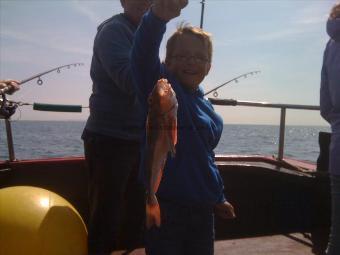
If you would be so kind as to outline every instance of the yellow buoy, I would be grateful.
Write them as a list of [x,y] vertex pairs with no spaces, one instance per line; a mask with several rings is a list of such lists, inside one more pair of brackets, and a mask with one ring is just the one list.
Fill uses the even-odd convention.
[[17,186],[0,189],[0,255],[87,255],[87,233],[85,225],[81,217],[74,207],[62,197],[48,190],[40,188],[25,186]]

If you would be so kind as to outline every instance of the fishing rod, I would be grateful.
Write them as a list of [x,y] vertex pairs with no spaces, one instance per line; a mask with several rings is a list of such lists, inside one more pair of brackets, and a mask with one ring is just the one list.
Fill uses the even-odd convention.
[[[4,118],[7,119],[11,117],[15,112],[18,106],[27,105],[26,103],[17,102],[11,101],[6,99],[6,93],[12,89],[12,86],[7,86],[7,87],[0,89],[0,97],[1,95],[0,104],[0,118]],[[43,84],[41,77],[45,75],[54,71],[58,71],[56,72],[60,74],[60,70],[64,68],[70,69],[72,65],[73,67],[85,65],[82,63],[74,63],[70,64],[59,66],[46,71],[42,72],[20,81],[17,83],[21,85],[34,79],[38,78],[37,82],[38,86]],[[82,107],[77,105],[78,106],[59,105],[37,104],[33,104],[33,108],[37,110],[47,110],[52,111],[54,108],[54,111],[75,112],[81,112]]]
[[251,71],[253,72],[249,72],[236,77],[220,85],[209,91],[204,94],[204,96],[205,96],[213,92],[214,92],[213,95],[214,97],[218,97],[218,93],[217,90],[222,87],[234,81],[237,83],[238,83],[238,79],[243,78],[247,78],[249,74],[250,75],[252,75],[250,76],[257,74],[261,72],[262,71]]
[[[54,71],[57,71],[57,73],[60,73],[60,70],[64,68],[70,69],[71,66],[77,67],[75,66],[81,66],[85,64],[81,63],[71,63],[73,64],[69,64],[60,66],[54,68],[37,74],[23,80],[19,81],[19,85],[21,85],[25,83],[34,79],[38,78],[37,83],[38,85],[42,85],[43,83],[42,79],[40,78],[43,76]],[[0,90],[0,95],[4,95],[5,93],[11,89],[11,86],[8,86]]]
[[60,73],[60,70],[67,67],[69,70],[71,66],[77,67],[75,66],[80,66],[85,65],[82,63],[71,63],[73,64],[62,65],[64,66],[59,66],[55,68],[49,70],[32,76],[19,82],[20,85],[27,82],[32,80],[36,78],[38,78],[37,83],[38,85],[42,85],[43,83],[42,79],[41,81],[41,76],[42,76],[54,71],[57,71],[57,73]]
[[202,0],[201,3],[201,15],[200,24],[200,28],[203,29],[203,25],[204,15],[205,4],[205,0]]

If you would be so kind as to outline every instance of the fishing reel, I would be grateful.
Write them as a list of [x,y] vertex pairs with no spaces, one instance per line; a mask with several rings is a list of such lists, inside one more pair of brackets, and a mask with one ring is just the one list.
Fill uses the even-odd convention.
[[19,105],[15,102],[8,100],[7,99],[5,94],[2,94],[2,99],[0,99],[0,118],[7,119],[9,119],[15,112],[18,106]]

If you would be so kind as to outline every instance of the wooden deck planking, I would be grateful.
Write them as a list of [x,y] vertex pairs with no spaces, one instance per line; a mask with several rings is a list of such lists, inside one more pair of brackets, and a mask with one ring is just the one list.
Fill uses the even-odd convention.
[[[247,238],[218,241],[215,242],[215,255],[313,255],[311,241],[303,236],[301,233],[295,233],[287,236],[283,235],[279,235]],[[138,249],[128,254],[130,255],[145,255],[144,249]],[[110,255],[121,255],[125,253],[121,252],[114,252]]]

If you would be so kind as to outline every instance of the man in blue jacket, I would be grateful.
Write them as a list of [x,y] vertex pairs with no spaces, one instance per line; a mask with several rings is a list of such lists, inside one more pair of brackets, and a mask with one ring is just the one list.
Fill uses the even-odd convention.
[[327,251],[327,255],[340,255],[340,2],[332,8],[330,17],[327,23],[327,31],[330,37],[330,39],[325,50],[321,78],[320,103],[321,114],[324,119],[330,123],[332,131],[331,139],[329,168],[331,184],[332,210],[332,223],[330,237]]
[[94,41],[93,54],[90,73],[93,83],[92,93],[90,99],[90,115],[87,121],[82,137],[84,141],[85,156],[89,172],[89,207],[88,238],[89,254],[108,254],[122,245],[121,240],[128,238],[129,244],[136,239],[132,234],[140,235],[142,227],[144,207],[144,191],[137,181],[139,161],[141,131],[143,126],[140,108],[133,85],[129,59],[130,51],[132,46],[134,33],[143,15],[151,5],[151,0],[120,0],[125,13],[116,15],[103,22],[99,27]]

